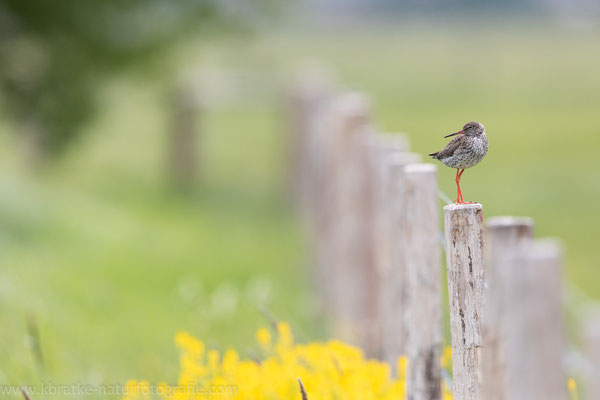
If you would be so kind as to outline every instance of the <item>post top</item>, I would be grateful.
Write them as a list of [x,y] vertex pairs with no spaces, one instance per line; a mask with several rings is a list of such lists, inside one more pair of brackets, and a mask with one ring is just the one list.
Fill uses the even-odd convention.
[[387,133],[374,132],[370,137],[369,135],[368,144],[377,150],[381,151],[385,153],[402,152],[407,152],[410,146],[409,144],[409,140],[406,134],[402,133],[397,133],[393,134]]
[[519,226],[533,227],[534,225],[533,219],[529,217],[500,216],[488,218],[486,224],[488,228],[518,227]]
[[368,118],[370,114],[370,101],[367,95],[360,92],[346,92],[337,96],[334,103],[339,111],[345,115],[363,118]]
[[470,204],[451,204],[447,205],[442,209],[449,212],[455,211],[482,210],[483,207],[482,204],[478,203],[474,203]]
[[421,156],[418,154],[410,152],[394,152],[387,155],[385,161],[389,166],[394,167],[403,167],[410,163],[417,163],[421,161]]
[[427,173],[436,172],[437,170],[437,166],[433,164],[429,163],[410,163],[405,166],[405,171],[411,173]]

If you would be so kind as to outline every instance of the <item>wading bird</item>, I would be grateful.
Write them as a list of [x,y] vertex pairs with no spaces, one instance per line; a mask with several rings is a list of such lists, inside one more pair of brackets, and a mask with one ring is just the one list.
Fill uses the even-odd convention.
[[445,138],[459,135],[453,139],[440,151],[429,154],[431,157],[440,161],[446,166],[457,169],[455,181],[457,186],[457,199],[454,201],[459,204],[468,204],[464,201],[460,186],[460,179],[465,169],[470,168],[478,164],[485,156],[488,150],[488,143],[484,126],[477,122],[469,122],[464,125],[462,130],[445,136]]

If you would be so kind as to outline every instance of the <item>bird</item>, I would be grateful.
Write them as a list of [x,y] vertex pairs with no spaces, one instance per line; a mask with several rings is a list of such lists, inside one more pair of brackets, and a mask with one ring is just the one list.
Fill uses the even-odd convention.
[[460,186],[460,180],[465,169],[470,168],[481,162],[487,153],[488,149],[488,142],[484,126],[478,122],[473,121],[465,124],[461,130],[443,137],[445,138],[457,136],[453,139],[440,151],[428,154],[434,159],[437,159],[445,165],[449,167],[457,169],[455,181],[457,186],[457,197],[454,203],[461,204],[471,204],[473,203],[464,201]]

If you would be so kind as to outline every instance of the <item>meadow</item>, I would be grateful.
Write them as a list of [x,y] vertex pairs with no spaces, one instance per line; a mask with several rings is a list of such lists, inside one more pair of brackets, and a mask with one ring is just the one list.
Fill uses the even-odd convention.
[[[290,205],[286,182],[287,170],[284,94],[294,70],[306,60],[317,60],[333,72],[341,89],[362,90],[372,98],[375,125],[385,132],[407,132],[414,151],[423,155],[440,149],[447,142],[442,137],[473,119],[486,125],[491,150],[483,163],[462,177],[464,199],[482,202],[486,216],[521,215],[535,218],[537,236],[555,236],[565,240],[565,276],[591,298],[600,298],[596,250],[599,235],[600,163],[600,76],[599,29],[561,25],[551,21],[506,21],[492,18],[459,28],[459,20],[431,21],[412,20],[377,28],[282,29],[275,32],[258,32],[250,38],[211,39],[177,51],[174,63],[201,65],[212,71],[224,70],[244,77],[242,86],[223,98],[209,103],[203,117],[201,177],[196,192],[183,195],[170,191],[165,181],[165,136],[168,124],[163,80],[126,75],[107,85],[101,96],[102,113],[87,127],[88,133],[54,165],[36,173],[24,169],[18,142],[3,119],[0,125],[0,385],[42,382],[108,384],[124,383],[128,379],[168,380],[177,377],[178,363],[173,336],[185,329],[221,351],[231,345],[243,354],[253,354],[255,329],[268,323],[260,310],[264,305],[276,318],[290,322],[299,342],[327,335],[306,267],[302,231]],[[439,166],[439,184],[442,191],[454,199],[454,170]],[[37,356],[28,319],[37,327],[42,357]],[[214,78],[207,97],[221,90]]]

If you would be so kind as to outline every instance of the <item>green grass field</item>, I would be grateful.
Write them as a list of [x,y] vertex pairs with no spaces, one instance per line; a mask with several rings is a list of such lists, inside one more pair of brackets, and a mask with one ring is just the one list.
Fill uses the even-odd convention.
[[[167,123],[161,84],[125,78],[107,87],[102,97],[102,114],[88,127],[89,133],[55,167],[36,176],[21,168],[18,145],[6,124],[0,124],[0,384],[52,382],[121,383],[130,378],[145,378],[154,381],[176,378],[178,363],[172,335],[183,328],[216,347],[234,346],[242,353],[252,352],[255,328],[267,322],[256,307],[265,304],[276,317],[290,321],[301,340],[325,336],[303,263],[302,237],[285,196],[286,163],[282,93],[292,70],[306,58],[320,60],[338,75],[340,86],[363,91],[372,97],[376,125],[386,132],[407,132],[415,151],[424,155],[445,145],[444,135],[459,129],[465,121],[478,120],[486,125],[491,148],[485,162],[462,177],[465,199],[483,202],[485,215],[523,215],[535,218],[537,236],[557,236],[566,242],[566,277],[590,296],[600,298],[596,250],[599,235],[600,163],[600,77],[599,30],[567,29],[544,23],[532,28],[523,23],[495,20],[460,31],[452,20],[433,25],[415,21],[398,23],[399,27],[360,31],[344,30],[302,34],[290,31],[260,35],[248,41],[221,41],[185,49],[180,58],[249,73],[260,82],[237,94],[234,100],[209,108],[204,123],[202,180],[195,195],[179,196],[166,190],[163,148]],[[35,359],[26,323],[28,313],[36,316],[44,366]],[[454,198],[454,170],[440,166],[439,187]]]

